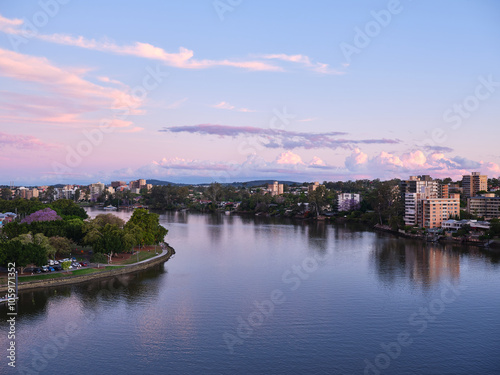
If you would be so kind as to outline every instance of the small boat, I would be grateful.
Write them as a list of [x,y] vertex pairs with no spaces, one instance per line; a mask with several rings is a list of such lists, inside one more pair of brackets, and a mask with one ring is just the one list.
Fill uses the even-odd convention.
[[110,205],[107,206],[102,209],[107,210],[117,210],[117,207]]

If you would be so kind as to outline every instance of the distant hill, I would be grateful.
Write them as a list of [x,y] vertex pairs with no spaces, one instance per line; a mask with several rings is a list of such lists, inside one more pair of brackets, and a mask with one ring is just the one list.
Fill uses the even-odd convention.
[[[223,185],[229,185],[237,187],[243,186],[250,187],[260,186],[270,184],[277,180],[251,180],[253,181],[241,182],[236,182],[225,184]],[[290,181],[279,181],[278,179],[278,183],[282,184],[291,185],[296,184],[301,185],[302,183]]]
[[[251,180],[253,181],[242,182],[222,183],[222,185],[229,186],[239,187],[243,186],[250,187],[260,186],[272,183],[277,180]],[[162,185],[183,186],[187,186],[190,185],[194,186],[207,185],[210,183],[189,184],[183,183],[177,183],[152,179],[145,181],[149,184],[152,184],[153,186]],[[277,181],[281,184],[285,184],[290,185],[297,184],[299,185],[303,184],[299,182],[287,181]]]
[[154,179],[150,179],[146,180],[147,185],[148,184],[154,185],[152,186],[162,185],[185,186],[190,184],[176,183],[167,181],[163,181]]

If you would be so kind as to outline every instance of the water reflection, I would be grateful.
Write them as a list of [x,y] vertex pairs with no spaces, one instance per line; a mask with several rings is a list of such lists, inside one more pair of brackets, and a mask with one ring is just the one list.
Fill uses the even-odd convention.
[[307,224],[308,243],[311,248],[317,251],[320,255],[324,255],[327,251],[329,245],[328,238],[328,234],[329,230],[333,230],[332,226],[322,221],[318,221]]
[[[19,361],[30,364],[33,349],[40,351],[51,342],[50,334],[75,321],[83,330],[50,363],[56,364],[41,373],[106,374],[124,373],[136,374],[160,372],[164,368],[173,373],[231,374],[244,372],[263,373],[362,373],[365,356],[375,357],[380,351],[380,342],[391,342],[400,329],[406,329],[409,315],[428,303],[429,291],[420,291],[442,281],[467,282],[468,289],[425,335],[408,350],[384,374],[413,373],[423,363],[431,364],[420,373],[496,373],[494,332],[499,296],[491,286],[499,283],[498,255],[491,255],[481,249],[423,243],[372,232],[359,225],[298,221],[237,215],[216,215],[189,213],[162,213],[161,224],[170,230],[167,239],[179,253],[166,264],[147,271],[83,284],[22,293],[20,303]],[[273,290],[282,290],[287,302],[276,306],[273,315],[235,347],[235,355],[229,355],[223,336],[225,332],[236,335],[240,322],[256,316]],[[293,290],[282,278],[283,272],[324,250],[331,254]],[[409,293],[409,285],[416,286],[415,293]],[[0,374],[7,366],[3,361],[0,365]],[[4,333],[7,324],[4,320],[0,325]],[[470,363],[470,358],[479,358],[478,362]],[[469,367],[482,364],[480,370]],[[290,277],[298,279],[295,271]],[[385,308],[375,309],[377,303]],[[404,322],[402,327],[394,322]]]
[[376,244],[373,254],[374,262],[379,278],[385,283],[392,284],[400,282],[405,277],[415,285],[426,288],[440,281],[453,281],[459,279],[460,275],[460,251],[450,245],[430,244],[422,242],[405,239],[391,238],[381,238]]
[[[134,304],[137,300],[146,297],[149,299],[154,299],[158,297],[160,279],[167,275],[163,263],[150,269],[131,274],[117,276],[112,278],[99,279],[74,285],[47,287],[49,288],[24,291],[20,291],[18,305],[18,315],[20,319],[29,318],[40,318],[47,314],[50,304],[51,299],[71,299],[71,297],[76,297],[81,300],[84,306],[91,309],[97,309],[104,299],[108,306],[119,303],[124,302],[128,304]],[[7,303],[0,305],[0,314],[7,314]]]

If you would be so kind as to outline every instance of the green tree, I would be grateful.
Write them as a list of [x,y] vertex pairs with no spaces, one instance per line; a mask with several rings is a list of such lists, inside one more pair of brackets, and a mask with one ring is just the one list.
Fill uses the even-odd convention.
[[82,219],[87,219],[88,216],[85,210],[77,205],[76,203],[71,200],[67,199],[59,199],[50,204],[50,205],[60,216],[64,218],[69,216],[78,217]]
[[213,203],[217,203],[220,199],[222,195],[223,192],[222,185],[216,182],[214,182],[209,185],[205,193],[208,199],[210,199]]
[[46,191],[42,193],[42,195],[43,199],[49,202],[54,202],[55,190],[54,186],[49,186]]
[[93,253],[91,260],[95,263],[107,263],[108,259],[108,258],[105,254],[99,253],[95,253],[94,255]]
[[403,215],[403,206],[400,192],[399,192],[397,180],[383,181],[367,195],[366,199],[377,215],[379,224],[388,224],[395,229],[402,224],[401,222]]
[[132,216],[125,226],[125,230],[130,229],[130,226],[133,224],[137,226],[142,229],[143,233],[142,234],[141,243],[145,245],[152,245],[162,241],[168,232],[169,231],[159,224],[159,215],[154,213],[150,213],[144,209],[138,209],[134,211]]
[[316,217],[320,214],[323,206],[326,205],[327,199],[327,191],[325,186],[321,185],[320,185],[313,191],[308,194],[308,199],[310,210]]
[[1,189],[1,193],[0,194],[2,199],[6,200],[10,200],[12,197],[12,190],[6,187]]
[[75,194],[74,196],[75,202],[78,202],[80,198],[81,194],[81,190],[82,189],[78,188],[75,190]]
[[55,254],[63,255],[67,255],[71,253],[71,251],[74,246],[74,245],[71,240],[67,238],[58,236],[54,236],[49,238],[49,241],[51,245],[55,250]]
[[29,264],[41,265],[46,264],[47,260],[46,251],[42,246],[34,243],[23,243],[17,240],[12,241],[4,241],[0,243],[0,259],[2,266],[6,266],[10,263],[15,263],[17,269],[18,267],[21,273],[23,273],[25,267]]
[[37,233],[34,235],[30,232],[28,233],[19,235],[18,237],[13,239],[13,241],[18,241],[24,245],[34,244],[42,248],[45,253],[45,256],[48,257],[54,256],[56,250],[51,245],[48,238],[41,233]]

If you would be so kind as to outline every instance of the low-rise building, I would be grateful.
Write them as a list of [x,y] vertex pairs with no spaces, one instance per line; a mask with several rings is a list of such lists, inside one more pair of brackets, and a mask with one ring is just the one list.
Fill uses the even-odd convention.
[[122,181],[112,181],[111,184],[112,187],[115,188],[125,185],[127,185],[126,182]]
[[485,196],[481,196],[471,197],[467,199],[467,212],[471,214],[475,215],[479,217],[483,217],[488,220],[495,218],[500,218],[500,197],[497,197],[491,194],[485,194]]
[[455,231],[461,229],[465,225],[469,225],[471,229],[484,230],[490,230],[490,223],[486,221],[468,220],[465,219],[461,220],[456,220],[450,219],[442,222],[442,228],[447,231]]

